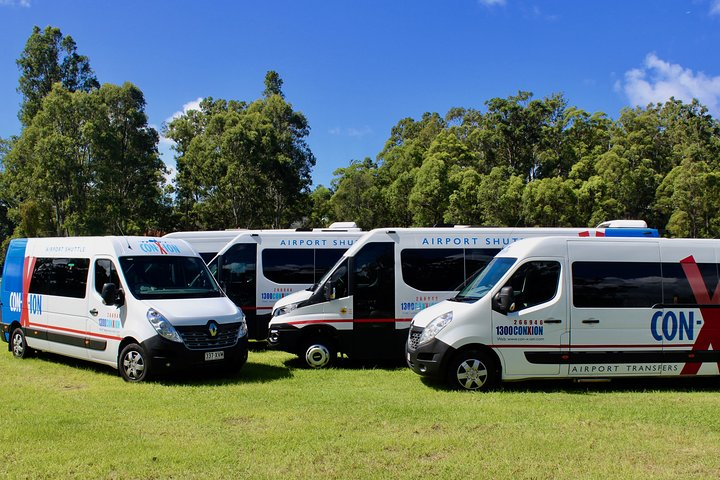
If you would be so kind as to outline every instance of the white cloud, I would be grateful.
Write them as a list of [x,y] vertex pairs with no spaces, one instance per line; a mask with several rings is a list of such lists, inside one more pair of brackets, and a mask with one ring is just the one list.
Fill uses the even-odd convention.
[[624,81],[616,82],[616,88],[624,92],[633,105],[645,106],[651,103],[663,103],[672,97],[689,103],[694,98],[709,109],[712,114],[716,116],[720,113],[720,76],[710,77],[702,72],[696,72],[677,64],[672,64],[651,53],[646,56],[643,67],[626,71]]
[[0,0],[0,6],[17,6],[21,7],[28,8],[32,5],[30,0]]
[[710,15],[720,15],[720,0],[712,0],[711,3],[710,8],[710,12],[709,10]]
[[360,128],[356,128],[352,127],[346,128],[335,127],[329,130],[328,133],[334,136],[343,136],[359,138],[372,134],[372,130],[369,126],[365,126]]
[[478,0],[478,3],[484,6],[488,7],[499,6],[503,6],[506,4],[506,0]]
[[196,99],[191,101],[184,104],[181,110],[174,113],[167,119],[164,121],[167,123],[185,114],[191,110],[200,110],[200,104],[204,97],[199,97]]

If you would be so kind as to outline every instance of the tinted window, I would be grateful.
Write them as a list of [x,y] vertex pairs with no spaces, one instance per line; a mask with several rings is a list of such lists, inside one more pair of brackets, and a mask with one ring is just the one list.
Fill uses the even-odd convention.
[[262,251],[263,274],[267,279],[280,284],[313,284],[315,280],[314,271],[314,249],[266,249]]
[[405,283],[409,286],[421,291],[453,291],[465,281],[464,249],[405,249],[401,253],[402,276]]
[[112,261],[108,259],[98,259],[95,263],[95,277],[94,281],[95,285],[95,289],[99,294],[102,293],[103,286],[108,283],[113,283],[119,288],[121,287],[119,278],[116,267]]
[[[229,298],[237,305],[244,307],[255,306],[256,284],[255,278],[256,274],[256,244],[250,244],[238,243],[229,248],[219,259],[219,279]],[[254,309],[249,312],[254,314]]]
[[33,293],[76,298],[85,298],[89,265],[89,259],[83,258],[37,258],[35,263],[29,291]]
[[531,261],[520,266],[504,286],[511,286],[513,289],[513,301],[509,311],[517,311],[547,302],[553,298],[557,292],[560,275],[560,266],[559,262],[549,261]]
[[347,250],[341,249],[315,249],[315,278],[313,283],[319,282],[326,273],[335,265],[345,252]]
[[572,266],[573,286],[573,306],[581,308],[620,308],[625,307],[634,308],[649,307],[662,302],[661,268],[659,263],[627,262],[574,262]]
[[[681,264],[677,263],[662,263],[663,287],[663,303],[668,304],[696,304],[701,302],[696,299],[686,275]],[[718,285],[718,273],[716,264],[697,264],[697,265],[702,276],[705,287],[709,295],[713,295]]]
[[369,243],[360,249],[352,259],[352,293],[354,297],[355,318],[394,318],[394,242],[379,242],[377,243]]

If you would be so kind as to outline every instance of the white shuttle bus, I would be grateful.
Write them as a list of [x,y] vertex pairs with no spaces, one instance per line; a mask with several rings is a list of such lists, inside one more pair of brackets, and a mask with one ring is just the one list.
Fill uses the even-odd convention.
[[316,284],[354,242],[362,236],[363,232],[353,225],[335,224],[328,229],[300,230],[249,230],[238,233],[208,263],[210,270],[231,300],[242,309],[246,316],[250,339],[263,340],[267,338],[269,319],[275,302],[295,292],[302,291]]
[[243,366],[247,359],[247,329],[243,313],[221,290],[197,252],[182,240],[145,237],[69,237],[14,239],[9,245],[0,289],[2,337],[15,357],[22,358],[34,350],[47,351],[116,367],[126,381],[142,381],[155,372],[194,366],[203,366],[234,370]]
[[406,348],[408,365],[418,374],[444,380],[456,389],[487,390],[504,381],[542,378],[605,379],[616,377],[643,376],[719,375],[720,364],[720,240],[605,238],[560,238],[524,239],[507,247],[464,289],[453,298],[437,304],[419,313],[413,319]]
[[327,366],[340,352],[355,358],[376,359],[402,359],[411,319],[420,311],[454,295],[468,277],[485,266],[502,248],[522,238],[555,235],[598,236],[657,236],[657,230],[646,228],[644,221],[622,225],[627,228],[418,228],[376,229],[367,233],[351,247],[313,291],[299,293],[276,302],[269,326],[268,340],[269,346],[299,355],[309,366],[317,368]]

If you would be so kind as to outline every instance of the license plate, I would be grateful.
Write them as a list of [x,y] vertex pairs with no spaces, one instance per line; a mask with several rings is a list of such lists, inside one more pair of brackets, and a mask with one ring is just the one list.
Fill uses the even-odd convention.
[[206,352],[205,355],[205,361],[221,360],[224,359],[224,351],[214,351],[212,352]]

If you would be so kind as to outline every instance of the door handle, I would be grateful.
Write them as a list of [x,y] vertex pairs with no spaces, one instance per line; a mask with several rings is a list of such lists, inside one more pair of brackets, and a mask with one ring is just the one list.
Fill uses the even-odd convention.
[[98,310],[93,308],[93,309],[88,312],[93,316],[97,316],[98,314]]
[[552,319],[548,319],[544,320],[544,323],[547,324],[558,324],[562,322],[560,321],[562,320],[558,319],[550,318]]
[[590,318],[592,319],[588,319],[582,320],[582,323],[587,324],[598,324],[600,321],[598,319]]

